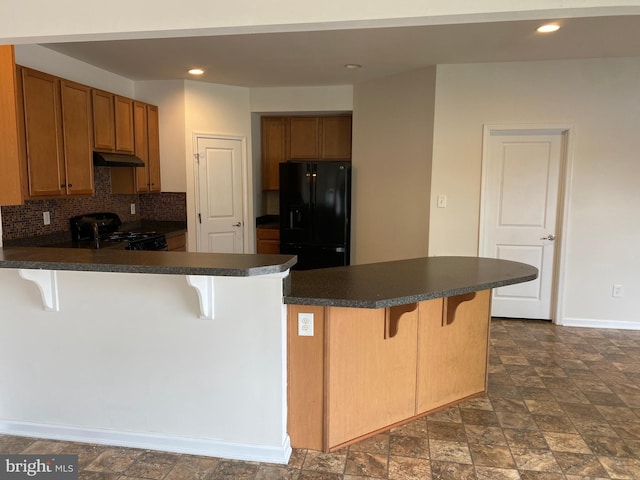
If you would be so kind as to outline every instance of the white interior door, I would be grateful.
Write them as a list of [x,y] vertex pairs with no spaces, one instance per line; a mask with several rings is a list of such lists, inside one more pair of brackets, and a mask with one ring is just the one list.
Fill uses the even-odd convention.
[[198,252],[223,253],[244,253],[244,229],[243,186],[242,169],[245,152],[242,138],[233,138],[196,135],[197,159],[198,233],[197,248]]
[[492,303],[492,315],[499,317],[537,319],[551,319],[554,276],[554,257],[558,207],[560,172],[564,151],[564,133],[560,131],[522,130],[494,130],[484,137],[486,142],[483,161],[483,181],[480,250],[481,256],[518,261],[535,266],[539,271],[539,278],[533,281],[494,289]]

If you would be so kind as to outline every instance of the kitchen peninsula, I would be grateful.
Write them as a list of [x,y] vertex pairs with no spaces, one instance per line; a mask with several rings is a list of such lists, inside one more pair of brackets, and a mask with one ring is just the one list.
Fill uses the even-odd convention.
[[[3,309],[0,351],[0,433],[76,440],[233,458],[286,463],[293,446],[330,450],[412,417],[481,392],[485,389],[490,288],[536,279],[537,269],[524,264],[492,259],[440,257],[288,273],[296,257],[277,255],[227,255],[172,252],[84,251],[48,248],[0,248],[0,287]],[[299,336],[297,313],[314,313],[313,336]],[[438,332],[439,328],[453,327],[453,332]]]

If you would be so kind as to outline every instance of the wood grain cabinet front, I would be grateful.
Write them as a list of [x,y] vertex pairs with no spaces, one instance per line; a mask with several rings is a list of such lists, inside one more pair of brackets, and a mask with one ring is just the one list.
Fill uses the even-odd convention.
[[13,45],[0,45],[0,205],[17,205],[23,203],[22,181],[21,183],[20,140],[18,125],[18,108],[17,101],[18,95],[17,78]]
[[278,228],[262,228],[260,227],[256,229],[257,233],[257,254],[280,254],[280,233]]
[[[378,309],[288,305],[288,396],[289,404],[288,429],[293,447],[330,451],[338,449],[363,438],[404,423],[438,409],[484,392],[487,380],[487,359],[490,317],[490,290]],[[301,336],[297,330],[299,314],[314,314],[314,336]]]
[[134,134],[134,154],[144,162],[144,167],[122,167],[112,170],[112,193],[129,194],[157,192],[161,191],[160,174],[159,133],[159,120],[158,107],[134,100],[132,105]]
[[88,195],[93,193],[93,174],[91,128],[91,111],[90,88],[38,71],[22,67],[21,72],[22,98],[24,121],[25,159],[28,196],[32,198],[71,195]]
[[92,103],[94,134],[94,145],[96,150],[100,151],[133,154],[135,149],[134,140],[133,109],[133,100],[119,95],[96,89],[92,89]]

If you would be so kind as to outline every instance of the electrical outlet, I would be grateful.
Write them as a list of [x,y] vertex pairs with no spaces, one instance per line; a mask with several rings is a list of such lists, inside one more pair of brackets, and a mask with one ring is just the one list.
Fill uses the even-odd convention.
[[314,313],[298,313],[298,336],[314,336]]
[[441,194],[437,196],[437,208],[446,208],[447,206],[447,196],[443,194]]
[[624,295],[624,289],[623,285],[619,284],[615,284],[613,285],[612,296],[615,297],[623,297]]
[[130,206],[130,213],[132,214],[136,214],[136,205],[135,203],[131,203]]
[[44,225],[50,225],[51,222],[50,217],[50,212],[46,211],[47,212],[43,212],[43,219]]

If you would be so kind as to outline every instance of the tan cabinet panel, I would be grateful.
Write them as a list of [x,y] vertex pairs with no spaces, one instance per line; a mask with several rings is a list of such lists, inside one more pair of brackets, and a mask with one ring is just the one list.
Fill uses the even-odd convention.
[[398,328],[394,336],[385,336],[388,309],[370,309],[326,307],[327,336],[327,394],[328,404],[326,413],[328,421],[326,448],[332,448],[413,416],[415,412],[417,350],[416,341],[418,319],[417,307],[411,312],[404,313],[397,324]]
[[291,117],[289,121],[290,128],[289,132],[290,136],[290,159],[294,160],[299,159],[317,159],[320,157],[319,142],[319,117]]
[[159,142],[159,111],[157,106],[151,105],[147,105],[147,127],[148,149],[148,156],[149,190],[152,192],[161,192],[161,187],[160,151]]
[[91,89],[87,86],[64,80],[60,80],[61,92],[63,137],[66,178],[66,193],[70,195],[89,195],[94,193],[93,160],[92,156],[91,99]]
[[63,195],[66,191],[60,98],[60,84],[58,78],[48,74],[27,68],[22,68],[23,103],[25,124],[25,134],[27,150],[28,192],[30,197],[56,196]]
[[18,126],[17,89],[16,71],[13,45],[0,45],[0,205],[17,205],[23,203],[23,198],[21,182],[21,174],[20,139]]
[[168,251],[179,251],[186,252],[186,234],[182,234],[168,237],[166,239]]
[[115,151],[122,153],[134,153],[135,148],[134,141],[133,108],[133,100],[128,98],[115,95],[114,100],[115,132]]
[[111,152],[115,150],[115,122],[114,115],[113,94],[108,92],[92,89],[92,105],[93,115],[94,137],[94,146],[96,150],[108,151]]
[[263,190],[279,190],[279,164],[286,161],[288,155],[287,142],[287,131],[288,119],[285,117],[262,117],[261,122],[261,138],[262,174],[262,186]]
[[421,302],[419,306],[420,312],[418,335],[418,378],[416,412],[418,414],[485,391],[487,370],[487,355],[490,320],[490,289],[469,294]]
[[134,143],[134,154],[145,163],[145,167],[134,167],[133,170],[135,174],[136,182],[136,191],[140,193],[149,191],[149,164],[148,153],[149,151],[147,129],[148,128],[146,103],[134,101],[133,106]]
[[334,117],[320,117],[320,158],[325,159],[351,159],[352,129],[352,120],[351,116],[336,116]]

